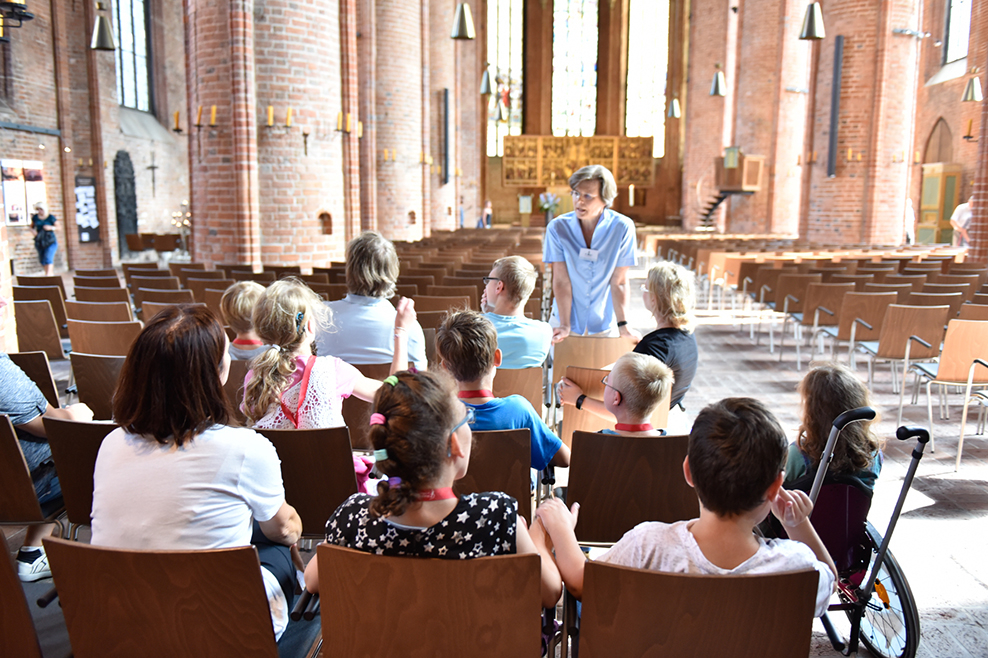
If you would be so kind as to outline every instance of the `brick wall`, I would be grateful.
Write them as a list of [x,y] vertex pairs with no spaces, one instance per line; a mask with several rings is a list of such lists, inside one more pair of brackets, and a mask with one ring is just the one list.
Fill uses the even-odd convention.
[[[458,165],[458,132],[456,128],[456,119],[458,112],[458,81],[456,75],[458,42],[448,38],[453,21],[455,2],[450,0],[431,0],[429,9],[430,41],[429,73],[430,115],[425,123],[431,127],[428,153],[433,157],[433,164],[425,166],[430,186],[430,226],[432,230],[451,230],[458,227],[457,210],[458,206],[456,169]],[[448,145],[444,133],[444,126],[447,120],[443,113],[443,89],[449,89]],[[442,182],[444,163],[442,155],[447,148],[450,154],[450,170],[447,184]],[[467,92],[479,95],[479,75],[475,85],[467,88]]]

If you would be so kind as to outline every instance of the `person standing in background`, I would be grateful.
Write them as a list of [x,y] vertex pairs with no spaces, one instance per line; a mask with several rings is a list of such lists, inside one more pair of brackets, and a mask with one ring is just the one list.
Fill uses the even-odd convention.
[[973,195],[966,202],[958,205],[951,216],[950,221],[951,226],[954,232],[953,243],[956,246],[971,246],[970,238],[967,230],[970,224],[972,217],[971,203],[973,202]]
[[34,205],[35,212],[32,216],[32,226],[35,232],[35,247],[38,253],[40,263],[46,276],[52,276],[54,272],[53,262],[58,245],[55,229],[57,220],[55,216],[49,213],[43,202],[39,202]]

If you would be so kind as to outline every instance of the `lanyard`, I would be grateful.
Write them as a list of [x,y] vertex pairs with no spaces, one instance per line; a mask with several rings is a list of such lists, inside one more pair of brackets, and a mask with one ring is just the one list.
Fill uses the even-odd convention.
[[243,339],[235,338],[232,342],[233,345],[238,346],[259,346],[264,344],[262,340]]
[[653,426],[650,423],[636,424],[616,423],[614,428],[618,431],[623,432],[641,432],[653,430]]
[[420,490],[421,491],[416,492],[416,496],[419,501],[424,501],[443,500],[456,498],[456,494],[453,493],[452,487],[444,487],[444,488]]
[[284,402],[280,401],[282,411],[285,415],[292,423],[296,430],[299,428],[300,418],[301,414],[300,410],[306,396],[310,375],[316,359],[315,354],[308,357],[302,377],[296,412],[294,415]]
[[459,391],[458,398],[463,399],[486,398],[493,398],[494,396],[492,391],[484,389],[478,390],[469,390]]

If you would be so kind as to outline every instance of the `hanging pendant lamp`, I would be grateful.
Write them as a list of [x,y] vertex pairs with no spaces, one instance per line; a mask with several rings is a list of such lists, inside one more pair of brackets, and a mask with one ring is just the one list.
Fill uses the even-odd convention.
[[475,33],[471,10],[469,4],[462,2],[457,4],[455,12],[453,29],[450,38],[460,40],[471,40],[475,39]]
[[982,88],[979,76],[976,75],[969,79],[962,97],[962,102],[981,102],[983,99]]
[[490,76],[489,69],[485,68],[482,77],[480,87],[480,95],[488,95],[492,93],[491,79]]
[[718,70],[713,79],[709,96],[726,96],[726,92],[727,88],[726,83],[726,78],[723,72]]
[[681,107],[678,98],[673,98],[670,104],[669,111],[668,109],[667,117],[676,119],[681,118]]
[[820,40],[825,38],[825,31],[821,6],[819,2],[813,2],[807,7],[801,32],[799,38],[801,40]]
[[[92,50],[108,51],[114,51],[116,48],[109,19],[101,13],[96,16],[90,47]],[[106,10],[103,2],[97,2],[96,5],[99,12]]]

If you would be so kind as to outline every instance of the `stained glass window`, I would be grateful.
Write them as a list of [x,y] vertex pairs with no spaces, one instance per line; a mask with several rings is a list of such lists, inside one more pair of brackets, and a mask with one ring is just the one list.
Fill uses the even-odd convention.
[[488,54],[492,93],[489,98],[488,113],[487,156],[502,156],[504,135],[522,135],[523,107],[523,84],[524,0],[488,0]]
[[952,62],[967,57],[969,48],[972,4],[972,0],[950,0],[948,4],[947,28],[944,40],[945,44],[944,51],[944,63]]
[[626,118],[625,126],[626,135],[632,137],[653,137],[653,157],[663,157],[666,108],[666,92],[668,60],[669,0],[631,0],[629,10],[629,26]]
[[552,84],[552,134],[558,136],[593,136],[596,124],[596,102],[598,31],[598,0],[554,0],[553,7]]
[[114,23],[116,43],[117,87],[117,97],[121,105],[144,111],[150,111],[149,45],[148,28],[147,0],[118,0],[114,4]]

